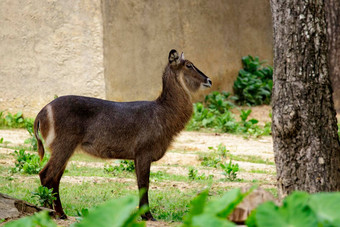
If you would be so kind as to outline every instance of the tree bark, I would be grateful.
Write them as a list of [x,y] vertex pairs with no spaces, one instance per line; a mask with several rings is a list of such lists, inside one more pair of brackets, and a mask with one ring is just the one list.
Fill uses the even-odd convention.
[[334,99],[335,108],[339,114],[340,112],[340,0],[325,0],[326,6],[326,19],[328,27],[329,43],[329,62],[330,66],[329,68],[330,72],[330,76],[334,93],[333,97]]
[[272,101],[272,131],[274,146],[274,152],[277,172],[278,190],[280,197],[285,196],[295,190],[301,190],[309,192],[330,191],[340,191],[340,145],[337,133],[336,114],[332,97],[332,90],[329,71],[328,52],[328,38],[325,11],[325,4],[323,0],[271,0],[274,32],[274,81]]

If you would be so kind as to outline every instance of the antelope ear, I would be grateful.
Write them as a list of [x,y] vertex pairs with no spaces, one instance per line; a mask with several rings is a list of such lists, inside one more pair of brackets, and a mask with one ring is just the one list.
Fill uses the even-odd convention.
[[170,64],[179,64],[180,60],[179,61],[179,56],[178,52],[174,49],[173,49],[169,52],[169,56],[168,59]]
[[184,61],[185,60],[184,53],[182,52],[180,57],[180,61]]

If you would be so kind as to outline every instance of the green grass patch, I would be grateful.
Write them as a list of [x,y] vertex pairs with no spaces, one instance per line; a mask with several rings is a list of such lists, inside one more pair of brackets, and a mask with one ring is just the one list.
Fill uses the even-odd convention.
[[77,216],[77,210],[79,211],[83,208],[88,208],[96,206],[105,202],[106,201],[111,199],[133,194],[138,195],[137,190],[128,189],[135,185],[135,182],[123,182],[125,183],[118,182],[96,183],[89,182],[85,182],[81,184],[61,183],[60,190],[61,199],[63,204],[64,209],[66,214],[72,216]]
[[263,160],[262,157],[258,156],[248,155],[236,155],[230,154],[230,158],[233,160],[237,161],[241,161],[253,163],[262,164],[271,165],[275,165],[275,163],[271,161],[267,160]]
[[182,218],[188,211],[190,202],[197,194],[197,190],[194,189],[183,192],[176,188],[169,188],[166,190],[151,190],[149,193],[151,211],[156,219],[165,221],[170,222],[170,221],[181,222]]
[[246,171],[248,170],[241,169],[242,172],[255,173],[263,174],[272,175],[276,175],[276,172],[272,171],[270,171],[259,169],[253,169]]

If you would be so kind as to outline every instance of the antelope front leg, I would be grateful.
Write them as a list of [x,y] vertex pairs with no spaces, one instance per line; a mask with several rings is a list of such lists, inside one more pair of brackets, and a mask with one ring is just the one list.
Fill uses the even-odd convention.
[[[146,205],[149,207],[148,195],[149,185],[150,170],[151,164],[151,160],[150,160],[145,157],[137,157],[135,160],[136,173],[139,191],[143,190],[144,188],[144,192],[140,199],[139,207],[143,207],[141,206]],[[153,217],[150,211],[149,211],[142,215],[142,219],[145,220],[149,220],[156,221]]]

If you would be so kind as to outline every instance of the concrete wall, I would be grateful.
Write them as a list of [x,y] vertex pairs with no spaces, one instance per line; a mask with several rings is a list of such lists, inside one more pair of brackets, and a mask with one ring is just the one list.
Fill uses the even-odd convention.
[[19,1],[7,0],[0,0],[0,110],[8,110],[12,112],[23,110],[26,115],[33,116],[46,104],[53,99],[54,95],[79,94],[104,98],[105,92],[103,61],[103,34],[101,8],[100,1],[86,0],[23,0]]
[[[139,100],[144,99],[151,100],[157,97],[161,89],[161,75],[164,67],[167,62],[168,52],[173,48],[184,52],[186,58],[191,60],[194,64],[213,80],[213,89],[226,90],[230,92],[238,71],[242,67],[240,57],[250,54],[258,56],[262,59],[266,59],[272,62],[272,27],[269,0],[201,0],[189,1],[167,0],[154,1],[146,0],[129,0],[121,1],[103,0],[104,36],[104,56],[106,91],[107,98],[114,100]],[[202,94],[195,99],[202,98]]]
[[[163,0],[27,0],[0,0],[0,110],[7,110],[14,112],[21,110],[27,115],[33,116],[46,104],[53,99],[54,95],[78,94],[120,101],[139,100],[153,100],[161,90],[161,77],[163,69],[167,62],[168,52],[173,48],[184,52],[186,58],[191,60],[200,69],[213,80],[213,90],[217,89],[231,91],[233,83],[241,66],[241,57],[250,54],[272,61],[272,33],[269,0],[197,0],[193,1]],[[203,94],[195,98],[202,98]]]

